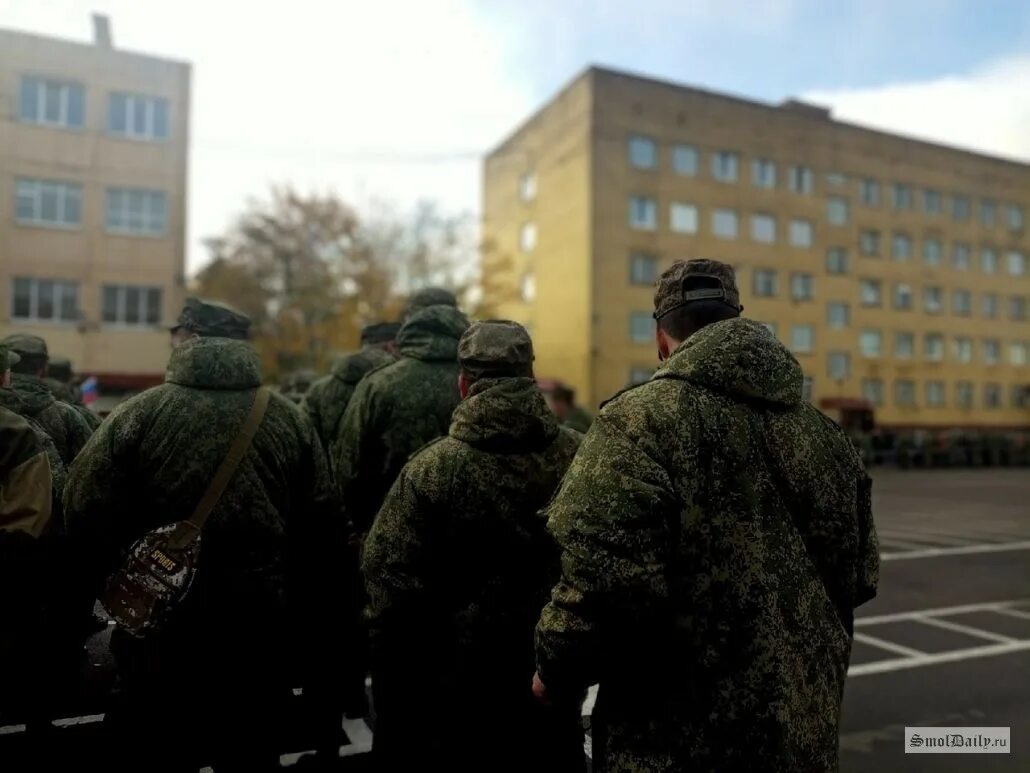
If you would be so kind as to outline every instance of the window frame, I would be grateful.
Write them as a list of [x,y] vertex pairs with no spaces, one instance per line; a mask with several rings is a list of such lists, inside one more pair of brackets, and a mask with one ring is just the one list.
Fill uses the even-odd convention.
[[[100,323],[105,328],[134,330],[136,329],[153,330],[161,327],[163,316],[164,288],[154,285],[135,285],[102,283],[100,287]],[[128,296],[131,290],[137,291],[139,295],[137,303],[140,322],[127,322],[126,315]],[[114,290],[116,294],[115,320],[107,320],[107,306],[105,294],[107,290]],[[147,321],[149,308],[149,295],[152,291],[157,293],[156,309],[152,321]]]
[[[755,268],[752,272],[752,295],[757,298],[765,298],[776,297],[778,293],[778,273],[776,269]],[[771,292],[760,292],[759,281],[760,277],[770,279]]]
[[[86,128],[87,98],[85,83],[71,79],[28,73],[23,73],[19,75],[17,97],[17,116],[20,123],[50,128],[72,131],[82,131]],[[59,88],[58,105],[59,118],[55,121],[47,120],[46,115],[46,107],[47,99],[46,90],[49,86]],[[25,96],[23,92],[27,80],[35,85],[35,113],[32,117],[22,114]],[[70,123],[70,116],[73,89],[78,89],[80,93],[81,109],[81,123]]]
[[[738,151],[720,150],[712,151],[710,162],[710,173],[713,180],[726,184],[733,184],[739,182],[740,172],[740,155]],[[728,164],[727,170],[723,170],[724,164]]]
[[[739,213],[736,209],[720,208],[715,208],[711,210],[711,233],[715,237],[722,240],[731,241],[739,239]],[[720,218],[725,215],[732,216],[733,230],[732,234],[727,233],[721,233],[717,223]]]
[[[669,204],[669,228],[671,233],[686,234],[698,234],[700,223],[700,211],[698,206],[689,202],[679,201],[671,201]],[[688,220],[692,219],[692,228],[689,223],[687,228],[678,228],[676,214],[679,213],[689,213]]]
[[[790,219],[788,227],[788,244],[792,247],[796,247],[800,249],[811,249],[815,241],[815,228],[812,220],[805,218],[795,218]],[[807,232],[807,238],[805,243],[800,242],[795,238],[801,228],[801,233]]]
[[[14,219],[17,225],[65,230],[77,230],[83,227],[83,184],[70,181],[36,178],[16,177],[13,191]],[[77,221],[68,221],[64,219],[52,220],[42,219],[44,190],[48,187],[54,188],[55,207],[59,215],[63,215],[67,213],[69,199],[77,199],[78,215]],[[24,184],[33,186],[34,215],[30,218],[24,218],[19,214],[20,202],[26,198],[20,189]]]
[[[12,275],[9,287],[10,319],[12,323],[33,324],[61,326],[78,325],[82,320],[82,308],[80,302],[80,281],[46,277],[31,277]],[[54,313],[51,317],[39,317],[40,287],[44,282],[52,285],[52,295],[50,300]],[[17,291],[19,282],[29,282],[29,316],[17,316]],[[75,316],[67,319],[63,314],[63,303],[66,289],[70,289],[74,302]]]
[[[171,120],[170,99],[157,95],[114,91],[108,93],[106,121],[106,132],[109,136],[121,139],[144,142],[168,142],[171,137]],[[125,100],[125,111],[126,127],[124,131],[115,130],[112,119],[116,99]],[[144,127],[143,131],[136,131],[135,120],[137,116],[136,105],[139,101],[143,105]],[[159,103],[163,105],[164,112],[165,134],[157,134],[157,116]]]
[[[644,195],[630,195],[628,198],[628,217],[629,227],[634,230],[652,232],[657,231],[659,218],[658,211],[658,203],[656,197]],[[641,203],[645,205],[644,211],[650,214],[649,222],[637,221],[635,219],[637,205]]]
[[[750,215],[749,220],[749,231],[752,242],[763,244],[775,244],[777,237],[777,222],[775,216],[771,214],[763,212],[755,212]],[[767,223],[771,225],[770,238],[767,239],[759,238],[756,232],[756,227],[761,223]]]
[[[630,317],[629,334],[630,342],[635,345],[654,344],[655,336],[654,330],[655,322],[650,312],[630,311]],[[641,322],[645,323],[647,327],[647,333],[645,336],[637,326]]]

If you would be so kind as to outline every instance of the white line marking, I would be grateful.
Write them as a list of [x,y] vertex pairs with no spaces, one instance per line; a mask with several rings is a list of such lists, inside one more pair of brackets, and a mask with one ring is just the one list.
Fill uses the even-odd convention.
[[1025,541],[1006,543],[991,543],[958,547],[930,548],[899,553],[881,553],[881,561],[917,559],[947,556],[1002,552],[1024,550],[1030,549],[1030,539]]
[[292,766],[304,757],[316,754],[315,749],[303,752],[291,753],[280,755],[279,761],[281,766]]
[[78,716],[53,720],[52,725],[56,727],[62,727],[96,723],[104,721],[105,714],[101,713],[102,714]]
[[593,685],[588,688],[586,696],[581,709],[581,716],[591,716],[593,711],[597,696],[598,690],[598,685]]
[[890,642],[880,638],[857,632],[853,636],[853,640],[881,649],[898,654],[910,657],[919,657],[927,654],[925,652]]
[[1010,616],[1021,619],[1030,620],[1030,611],[1008,608],[999,608],[991,610],[992,611],[1001,614]]
[[8,735],[25,732],[28,727],[24,724],[18,724],[14,725],[0,726],[0,736],[4,735]]
[[353,719],[345,718],[342,723],[343,730],[351,741],[349,745],[340,747],[339,753],[341,757],[361,754],[372,750],[373,734],[364,719]]
[[957,623],[947,620],[928,617],[915,617],[915,621],[919,623],[933,626],[938,628],[957,632],[965,635],[997,642],[1014,642],[1019,640],[1015,638],[990,632],[978,628]]
[[851,667],[848,673],[849,677],[855,677],[948,663],[986,657],[995,656],[1030,650],[1030,640],[986,645],[947,652],[931,654],[919,657],[902,658],[872,662]]
[[592,760],[592,740],[591,736],[584,735],[584,751],[586,756],[588,760]]
[[1025,598],[962,605],[956,606],[923,609],[875,616],[859,617],[855,619],[855,626],[871,625],[916,619],[920,617],[932,616],[937,617],[941,616],[956,615],[968,612],[987,611],[995,611],[1028,602]]

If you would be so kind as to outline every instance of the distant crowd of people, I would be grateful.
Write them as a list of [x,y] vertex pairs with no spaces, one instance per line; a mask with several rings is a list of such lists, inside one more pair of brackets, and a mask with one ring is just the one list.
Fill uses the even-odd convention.
[[326,769],[336,766],[343,716],[374,718],[373,764],[381,771],[586,771],[581,708],[588,686],[600,685],[591,723],[594,771],[755,770],[792,773],[836,770],[840,708],[852,641],[854,609],[877,592],[878,554],[868,475],[846,434],[804,399],[798,361],[760,324],[743,317],[732,268],[714,260],[675,262],[655,283],[654,312],[660,365],[651,380],[613,396],[593,419],[560,382],[535,379],[532,337],[515,321],[467,319],[450,292],[434,287],[411,294],[400,320],[366,326],[360,350],[338,360],[326,377],[298,379],[280,392],[265,387],[247,316],[223,303],[189,298],[170,334],[172,346],[165,382],[122,403],[102,421],[80,403],[38,337],[19,334],[0,341],[0,574],[6,589],[0,645],[0,722],[24,722],[42,760],[54,743],[53,713],[78,680],[84,640],[107,627],[118,678],[104,715],[105,765],[123,770],[271,770],[277,767],[289,711],[298,711]]

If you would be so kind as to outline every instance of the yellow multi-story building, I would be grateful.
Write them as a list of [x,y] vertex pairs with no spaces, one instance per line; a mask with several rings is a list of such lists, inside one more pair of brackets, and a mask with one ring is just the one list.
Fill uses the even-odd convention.
[[484,160],[484,270],[510,290],[501,312],[530,326],[537,347],[537,375],[565,380],[592,407],[625,386],[647,378],[657,365],[651,314],[654,279],[675,259],[704,255],[735,266],[746,316],[766,322],[802,363],[808,399],[838,417],[873,410],[878,425],[898,427],[1025,427],[1030,425],[1030,275],[1026,219],[1030,206],[1030,166],[835,121],[826,109],[794,101],[770,105],[592,67],[577,78]]
[[186,180],[190,65],[113,49],[106,19],[98,17],[92,46],[0,29],[0,337],[16,331],[38,334],[47,340],[51,354],[68,357],[80,373],[97,376],[102,395],[148,386],[162,379],[169,352],[167,334],[160,328],[181,306],[184,281]]

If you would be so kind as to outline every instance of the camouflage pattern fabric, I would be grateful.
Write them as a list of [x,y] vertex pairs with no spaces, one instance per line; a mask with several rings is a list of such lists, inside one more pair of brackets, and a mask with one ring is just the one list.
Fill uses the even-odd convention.
[[340,423],[336,454],[336,473],[346,515],[361,535],[367,531],[387,492],[409,456],[427,442],[447,433],[453,410],[459,404],[457,350],[458,341],[468,326],[467,318],[454,307],[434,305],[417,312],[403,326],[396,339],[399,360],[368,373],[357,386]]
[[8,409],[0,408],[0,531],[19,531],[38,538],[43,532],[52,514],[52,478],[44,445],[29,422]]
[[0,405],[34,421],[43,428],[53,441],[65,465],[69,465],[93,432],[92,428],[74,407],[56,400],[37,377],[25,374],[13,373],[11,389],[0,389]]
[[217,337],[224,337],[241,340],[249,339],[251,322],[247,315],[228,304],[218,301],[188,297],[175,323],[170,328],[171,332],[183,328],[202,336]]
[[585,434],[589,429],[593,421],[593,416],[587,411],[579,406],[573,406],[570,410],[564,421],[564,425],[581,433]]
[[335,462],[335,443],[341,420],[357,385],[368,372],[394,361],[396,357],[380,346],[368,346],[359,351],[344,357],[334,365],[331,373],[315,381],[306,394],[302,406],[313,424],[331,462]]
[[444,288],[436,287],[428,287],[416,291],[409,296],[402,313],[402,317],[405,321],[417,312],[434,305],[441,305],[453,307],[457,307],[457,298],[453,292]]
[[[532,627],[557,575],[557,551],[540,510],[552,496],[579,446],[579,433],[559,427],[532,378],[480,379],[454,412],[448,436],[426,446],[409,461],[390,490],[368,534],[362,566],[370,599],[367,614],[371,629],[377,721],[376,754],[398,771],[405,753],[439,755],[447,770],[528,770],[526,766],[504,766],[497,750],[514,755],[521,749],[546,759],[539,745],[544,740],[530,730],[536,711],[528,694],[534,668]],[[441,724],[458,721],[468,734],[462,749],[444,749],[448,736]],[[582,729],[574,715],[564,745],[582,757]]]
[[755,321],[737,318],[709,325],[684,341],[649,382],[623,392],[602,408],[550,509],[549,527],[563,549],[563,574],[538,622],[536,646],[540,678],[555,695],[601,683],[595,711],[594,759],[606,771],[756,770],[787,773],[837,771],[840,708],[850,652],[854,608],[875,596],[878,573],[877,541],[871,513],[869,479],[843,431],[801,398],[802,370],[791,354]]
[[56,379],[45,377],[39,381],[56,400],[71,406],[87,424],[92,432],[100,425],[103,418],[82,403],[81,393],[67,384]]

